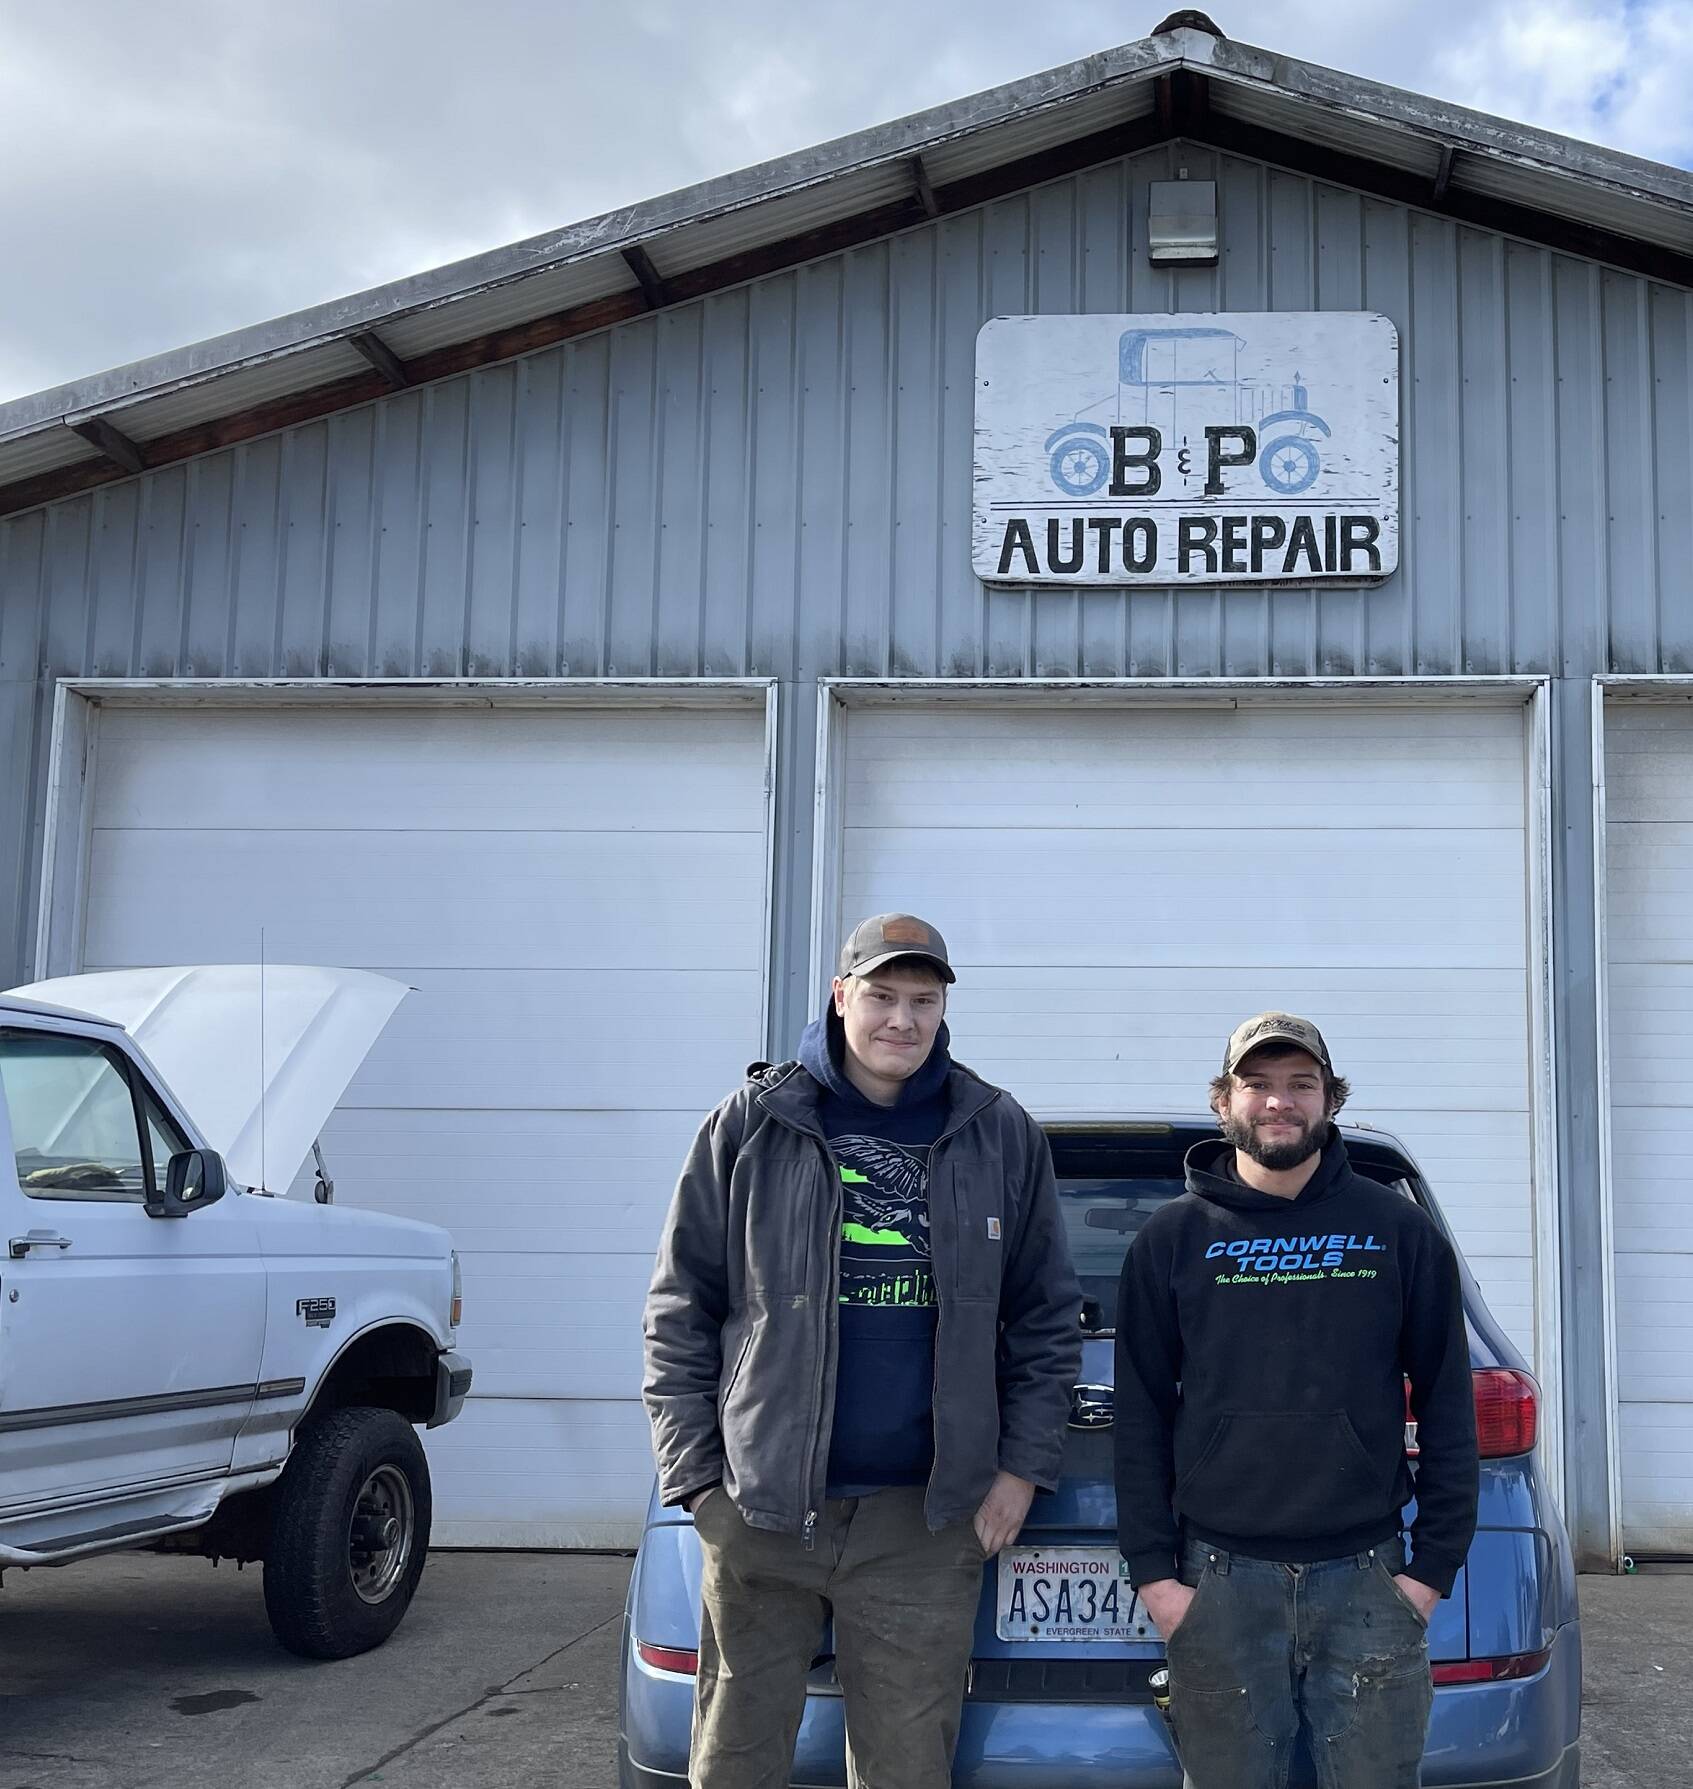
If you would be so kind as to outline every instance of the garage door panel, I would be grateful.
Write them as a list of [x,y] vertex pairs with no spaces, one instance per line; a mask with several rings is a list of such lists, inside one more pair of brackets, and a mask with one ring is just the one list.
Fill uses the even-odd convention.
[[713,969],[449,972],[400,966],[388,971],[417,990],[402,1006],[344,1096],[343,1106],[593,1109],[709,1109],[743,1078],[749,1040],[761,1030],[760,985],[747,971]]
[[1616,1322],[1619,1380],[1634,1401],[1693,1403],[1693,1301],[1688,1294],[1693,1282],[1693,1252],[1640,1252],[1618,1248],[1616,1259]]
[[[413,987],[323,1132],[338,1201],[443,1224],[463,1256],[467,1309],[461,1338],[477,1375],[464,1415],[427,1442],[436,1465],[436,1537],[446,1544],[627,1546],[637,1538],[652,1473],[645,1416],[639,1402],[640,1312],[663,1214],[701,1115],[735,1085],[762,1047],[766,893],[764,713],[760,710],[579,709],[134,711],[104,714],[96,757],[83,967],[258,959],[265,958],[381,970]],[[303,1168],[290,1192],[309,1201],[313,1174]]]
[[[474,1363],[476,1393],[481,1397],[551,1399],[638,1399],[642,1377],[642,1313],[653,1264],[653,1251],[584,1254],[565,1247],[553,1252],[496,1253],[460,1246],[466,1311],[459,1340]],[[560,1241],[571,1241],[566,1225]]]
[[[1273,993],[1285,983],[1286,968],[1250,974],[1215,951],[1207,959],[1171,968],[1105,965],[1024,967],[1008,964],[974,965],[968,988],[954,988],[954,995],[967,992],[981,1010],[1021,1005],[1032,992],[1061,994],[1067,1010],[1077,1013],[1120,1010],[1127,999],[1141,1012],[1157,1015],[1161,1026],[1180,1021],[1198,1007],[1231,1012],[1244,1000]],[[1460,1021],[1466,1034],[1479,1029],[1504,1041],[1514,1039],[1525,997],[1520,969],[1472,970],[1446,977],[1384,969],[1373,975],[1303,963],[1297,967],[1302,986],[1325,1002],[1326,1010],[1354,1021],[1384,1021],[1384,1001],[1397,1002],[1408,1015]]]
[[[262,926],[267,959],[380,969],[407,964],[457,968],[689,967],[698,960],[701,929],[708,927],[720,966],[756,970],[760,960],[764,883],[762,853],[737,834],[690,833],[683,852],[673,835],[619,834],[518,836],[385,832],[218,833],[212,846],[202,833],[105,831],[93,836],[87,917],[89,965],[120,967],[156,962],[257,960]],[[181,898],[191,879],[195,898]]]
[[1649,1108],[1613,1106],[1612,1189],[1614,1241],[1618,1251],[1649,1252],[1664,1246],[1666,1214],[1693,1212],[1693,1157],[1686,1152],[1693,1116],[1686,1105],[1666,1102]]
[[1622,1477],[1622,1521],[1625,1543],[1631,1552],[1687,1555],[1689,1547],[1689,1512],[1693,1507],[1693,1403],[1624,1401],[1619,1410],[1620,1441],[1625,1468]]
[[1395,1131],[1418,1157],[1465,1249],[1487,1263],[1489,1306],[1527,1354],[1534,1342],[1524,717],[1520,709],[1241,705],[1240,709],[970,709],[941,705],[848,711],[842,791],[841,926],[886,909],[914,909],[941,924],[960,975],[948,1013],[959,1056],[1046,1117],[1199,1112],[1228,1032],[1249,1012],[1283,1006],[1317,1018],[1356,1090],[1348,1114]]
[[[949,1025],[975,1066],[1012,1064],[1033,1083],[1087,1087],[1089,1106],[1101,1096],[1143,1106],[1150,1097],[1160,1100],[1159,1110],[1203,1109],[1208,1083],[1216,1071],[1221,1041],[1245,1015],[1273,1004],[1304,1011],[1318,1004],[1284,981],[1275,1001],[1238,1002],[1209,1016],[1211,1023],[1164,1037],[1152,1033],[1148,1015],[1098,1015],[1073,1023],[1063,1011],[1034,1004],[1025,1016],[978,1012],[966,990],[949,999]],[[1525,1106],[1527,1091],[1520,1064],[1506,1061],[1474,1040],[1454,1049],[1436,1028],[1420,1029],[1408,1024],[1398,1040],[1359,1038],[1339,1022],[1346,1041],[1345,1072],[1358,1086],[1440,1102],[1449,1109],[1493,1111],[1503,1106]]]
[[1644,704],[1625,706],[1612,702],[1607,705],[1605,735],[1607,821],[1621,829],[1638,822],[1652,827],[1693,825],[1693,787],[1686,778],[1688,716],[1682,704]]
[[453,1547],[627,1548],[637,1541],[653,1476],[649,1425],[643,1408],[636,1400],[472,1399],[458,1420],[426,1436],[435,1493],[434,1545]]
[[[1663,953],[1655,960],[1624,960],[1613,946],[1609,956],[1610,1062],[1613,1096],[1619,1109],[1666,1107],[1685,1111],[1693,1094],[1684,1054],[1689,1038],[1693,1036],[1693,963],[1675,961]],[[1620,948],[1640,951],[1639,935],[1626,931]],[[1626,923],[1616,914],[1609,921],[1614,928]],[[1681,931],[1688,931],[1687,920],[1681,920]]]
[[[701,1110],[584,1113],[342,1109],[334,1114],[323,1134],[325,1156],[336,1183],[336,1202],[441,1224],[461,1248],[498,1252],[561,1247],[563,1237],[583,1256],[637,1249],[652,1253],[684,1158],[701,1121]],[[309,1197],[310,1173],[305,1172],[297,1190]]]
[[843,922],[891,907],[946,913],[948,944],[961,968],[1016,962],[1034,940],[1052,963],[1169,965],[1220,958],[1251,971],[1293,962],[1357,968],[1520,968],[1523,956],[1523,909],[1474,899],[1475,888],[1522,882],[1522,834],[1360,832],[1338,856],[1324,836],[1296,828],[1283,829],[1251,872],[1250,887],[1220,870],[1218,838],[1209,831],[1053,834],[1006,827],[993,834],[853,828],[847,830]]
[[368,712],[210,710],[199,712],[112,709],[101,715],[95,824],[157,829],[179,826],[186,811],[201,829],[242,829],[263,809],[267,830],[371,830],[418,806],[419,789],[427,789],[430,825],[461,831],[588,831],[763,830],[762,785],[737,773],[751,754],[762,754],[763,715],[753,712],[717,711],[703,728],[699,710],[581,710],[562,728],[556,711],[518,709],[386,714],[375,732]]
[[[1288,810],[1291,773],[1320,771],[1324,799],[1310,824],[1341,829],[1378,824],[1386,805],[1404,828],[1489,828],[1521,822],[1521,718],[1509,712],[1452,709],[1435,732],[1423,715],[1331,709],[1314,720],[1309,710],[1111,710],[1002,714],[950,707],[925,713],[886,711],[849,764],[845,785],[849,810],[860,824],[956,828],[983,823],[1041,828],[1158,826],[1191,822],[1198,804],[1228,826],[1258,826]],[[993,778],[981,776],[983,761],[994,762]]]
[[1611,1188],[1623,1542],[1629,1550],[1693,1552],[1693,1305],[1686,1296],[1693,1265],[1677,1215],[1693,1206],[1693,1172],[1685,1154],[1693,1110],[1687,1063],[1693,1055],[1693,715],[1684,703],[1606,703],[1605,720],[1607,980],[1611,1098]]

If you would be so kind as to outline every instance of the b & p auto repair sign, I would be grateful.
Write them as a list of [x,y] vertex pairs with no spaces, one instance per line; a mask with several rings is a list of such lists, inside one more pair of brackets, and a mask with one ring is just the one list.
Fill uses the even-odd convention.
[[1059,585],[1375,582],[1397,565],[1399,440],[1398,341],[1393,323],[1375,312],[1006,317],[984,324],[977,341],[973,556],[977,576],[992,582]]

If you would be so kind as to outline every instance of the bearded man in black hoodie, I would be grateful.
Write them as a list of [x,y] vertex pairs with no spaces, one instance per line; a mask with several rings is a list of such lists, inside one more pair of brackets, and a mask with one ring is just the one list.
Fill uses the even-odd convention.
[[[1122,1273],[1116,1348],[1116,1479],[1120,1544],[1136,1589],[1167,1644],[1177,1744],[1190,1789],[1282,1789],[1302,1725],[1323,1789],[1416,1789],[1431,1700],[1426,1621],[1461,1567],[1475,1527],[1478,1475],[1473,1397],[1456,1255],[1429,1217],[1401,1194],[1353,1173],[1332,1121],[1348,1091],[1315,1024],[1275,1011],[1246,1021],[1231,1035],[1211,1097],[1224,1137],[1188,1152],[1185,1194],[1153,1214],[1131,1245]],[[1404,1448],[1405,1382],[1419,1427],[1419,1470],[1414,1486]],[[1414,1492],[1418,1506],[1407,1560],[1401,1513]]]

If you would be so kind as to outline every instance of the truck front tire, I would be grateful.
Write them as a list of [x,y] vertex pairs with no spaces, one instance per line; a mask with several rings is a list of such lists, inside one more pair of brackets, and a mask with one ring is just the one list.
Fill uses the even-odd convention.
[[276,1487],[264,1573],[265,1607],[277,1639],[292,1653],[314,1659],[344,1658],[369,1650],[388,1638],[408,1608],[423,1568],[433,1512],[425,1453],[411,1424],[390,1409],[354,1407],[334,1411],[314,1421],[298,1435],[291,1458]]

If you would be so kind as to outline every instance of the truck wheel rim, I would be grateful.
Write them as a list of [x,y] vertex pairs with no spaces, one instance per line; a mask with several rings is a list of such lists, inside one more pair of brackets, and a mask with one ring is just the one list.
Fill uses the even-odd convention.
[[351,1582],[359,1598],[370,1605],[386,1601],[403,1575],[411,1555],[415,1530],[415,1513],[410,1485],[402,1470],[387,1463],[375,1469],[366,1479],[356,1499],[349,1530],[348,1555]]

